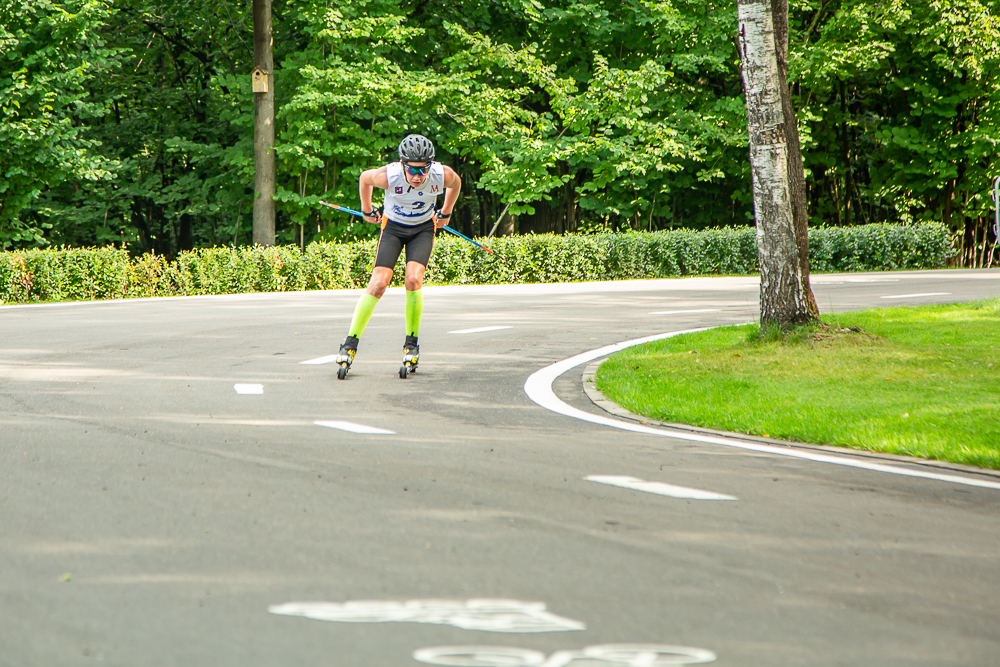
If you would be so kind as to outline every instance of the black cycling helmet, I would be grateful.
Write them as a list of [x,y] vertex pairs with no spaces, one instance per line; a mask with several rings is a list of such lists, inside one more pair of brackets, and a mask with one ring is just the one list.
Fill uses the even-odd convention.
[[404,162],[415,161],[424,161],[429,162],[433,160],[435,156],[435,150],[433,145],[430,140],[421,135],[416,134],[412,134],[405,137],[400,143],[398,149],[399,158]]

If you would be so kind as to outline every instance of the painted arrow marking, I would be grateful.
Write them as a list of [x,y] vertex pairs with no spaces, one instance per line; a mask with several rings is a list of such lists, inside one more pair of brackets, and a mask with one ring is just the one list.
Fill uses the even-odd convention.
[[681,499],[706,500],[739,500],[736,497],[719,493],[658,482],[651,482],[628,476],[602,475],[592,475],[584,478],[585,480],[619,487],[634,490]]

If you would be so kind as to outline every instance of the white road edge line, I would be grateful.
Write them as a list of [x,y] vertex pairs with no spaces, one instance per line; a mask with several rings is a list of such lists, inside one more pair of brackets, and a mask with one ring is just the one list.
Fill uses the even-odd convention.
[[335,361],[338,355],[335,354],[325,356],[300,362],[298,363],[301,365],[319,365],[331,363]]
[[318,421],[314,421],[314,425],[360,434],[372,434],[395,435],[394,431],[354,423],[345,421],[331,421],[322,420]]
[[899,295],[883,296],[879,298],[886,299],[894,299],[913,298],[935,296],[939,296],[950,295],[953,293],[921,293],[917,294],[909,294]]
[[238,383],[233,385],[237,394],[244,395],[261,395],[265,392],[262,384],[248,384]]
[[576,419],[627,431],[677,439],[738,448],[746,450],[886,473],[978,487],[1000,490],[1000,483],[953,475],[908,469],[841,456],[820,453],[802,449],[786,448],[743,441],[738,439],[706,435],[665,428],[654,428],[635,423],[618,420],[577,409],[560,400],[553,391],[552,385],[556,378],[579,365],[601,358],[630,347],[683,334],[707,330],[712,327],[699,328],[659,334],[605,346],[579,354],[541,369],[528,377],[524,385],[524,391],[531,400],[545,409]]
[[591,475],[584,478],[585,480],[613,486],[681,499],[706,500],[739,500],[734,496],[723,494],[687,487],[673,485],[660,482],[652,482],[629,476],[611,475]]
[[470,334],[501,330],[513,328],[510,326],[488,326],[484,327],[474,328],[469,329],[450,331],[446,333],[453,334]]
[[651,315],[670,315],[674,314],[697,313],[716,312],[720,312],[720,309],[699,309],[695,310],[684,310],[662,311],[657,311],[648,313]]

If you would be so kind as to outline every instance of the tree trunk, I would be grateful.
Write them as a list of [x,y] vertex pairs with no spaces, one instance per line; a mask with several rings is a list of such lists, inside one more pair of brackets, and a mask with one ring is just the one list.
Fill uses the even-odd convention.
[[787,45],[788,29],[787,0],[740,0],[738,6],[739,28],[738,40],[748,117],[748,127],[761,283],[761,322],[762,326],[809,322],[818,320],[818,309],[809,284],[807,213],[802,160],[795,116],[787,83]]
[[492,229],[493,222],[492,218],[494,211],[492,204],[492,194],[485,190],[477,189],[474,191],[479,202],[480,231],[480,236],[486,237]]
[[842,119],[838,131],[841,143],[841,156],[844,165],[845,181],[844,196],[845,206],[845,224],[849,227],[852,223],[851,200],[853,188],[853,173],[850,161],[850,155],[848,143],[848,132],[847,113],[846,94],[844,81],[839,81],[839,93],[841,104]]
[[541,200],[531,203],[536,213],[528,215],[521,215],[519,233],[533,233],[537,234],[558,233],[561,220],[564,213],[563,207],[548,200]]
[[565,197],[566,215],[565,230],[570,233],[575,232],[577,228],[576,211],[576,196],[574,180],[571,180],[565,184]]
[[516,222],[515,217],[509,213],[504,215],[498,229],[498,235],[503,236],[509,236],[514,234],[516,230]]
[[188,251],[193,250],[193,237],[191,223],[191,218],[190,214],[185,213],[180,216],[179,222],[178,245],[178,249]]
[[790,179],[790,189],[798,254],[801,288],[809,310],[809,320],[819,321],[819,311],[810,283],[809,245],[808,240],[808,202],[805,183],[805,175],[797,119],[787,81],[788,65],[788,0],[772,0],[772,13],[779,28],[776,32],[776,49],[781,86],[780,90],[788,140],[788,159]]
[[253,244],[271,246],[275,245],[275,204],[274,200],[276,175],[274,117],[274,96],[275,78],[273,68],[273,43],[271,13],[271,0],[253,0],[252,4],[254,28],[254,54],[255,66],[267,74],[267,92],[254,93],[255,124],[254,129],[255,185],[253,215]]

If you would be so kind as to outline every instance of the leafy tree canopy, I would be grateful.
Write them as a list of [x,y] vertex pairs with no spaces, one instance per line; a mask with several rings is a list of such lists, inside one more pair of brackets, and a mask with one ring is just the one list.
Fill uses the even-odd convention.
[[[393,159],[400,137],[418,131],[436,142],[439,158],[458,170],[465,183],[454,224],[465,233],[488,233],[506,206],[522,232],[704,227],[751,223],[753,216],[743,100],[735,43],[736,3],[711,0],[496,0],[444,3],[415,0],[279,0],[274,3],[277,120],[279,243],[371,235],[373,229],[316,204],[321,199],[355,205],[359,172]],[[252,24],[249,1],[167,0],[0,0],[0,243],[4,247],[114,244],[171,255],[184,248],[250,242],[252,199]],[[989,183],[1000,171],[996,155],[1000,131],[1000,3],[977,0],[802,0],[791,5],[791,82],[806,162],[810,219],[813,224],[922,220],[942,220],[972,245],[983,240],[990,213]]]

